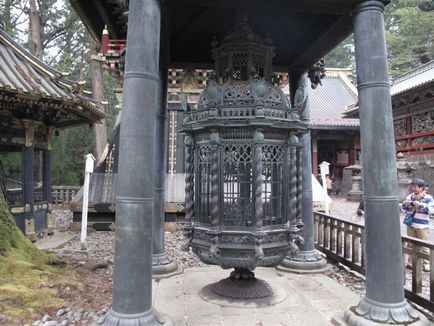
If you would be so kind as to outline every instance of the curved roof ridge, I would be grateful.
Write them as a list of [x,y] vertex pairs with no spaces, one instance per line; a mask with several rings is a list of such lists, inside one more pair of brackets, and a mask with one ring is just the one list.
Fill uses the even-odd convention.
[[393,85],[395,85],[399,83],[414,77],[422,73],[432,69],[434,68],[434,60],[431,61],[426,63],[405,73],[393,78]]
[[106,115],[100,108],[102,103],[81,94],[81,83],[64,78],[63,74],[43,62],[21,46],[9,36],[0,27],[0,60],[2,64],[0,67],[0,91],[19,94],[27,94],[40,99],[46,99],[59,101],[66,105],[68,109],[76,113],[83,109],[87,111],[86,118],[94,122],[103,119]]

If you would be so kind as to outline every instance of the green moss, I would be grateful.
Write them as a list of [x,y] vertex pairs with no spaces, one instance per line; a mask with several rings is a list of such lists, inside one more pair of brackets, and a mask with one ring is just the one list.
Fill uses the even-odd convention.
[[3,195],[0,191],[0,307],[0,311],[4,314],[13,317],[17,317],[26,322],[30,321],[36,317],[35,313],[38,309],[59,308],[64,304],[63,300],[57,297],[55,288],[53,284],[62,282],[60,270],[58,265],[63,261],[58,256],[45,253],[37,249],[24,235],[16,226],[15,222],[8,210]]

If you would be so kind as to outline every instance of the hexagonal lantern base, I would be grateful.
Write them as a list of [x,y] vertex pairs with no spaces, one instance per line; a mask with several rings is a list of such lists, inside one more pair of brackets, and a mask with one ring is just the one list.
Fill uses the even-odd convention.
[[272,289],[268,283],[262,280],[256,278],[253,272],[246,268],[235,268],[228,278],[222,280],[212,285],[210,290],[215,294],[224,297],[235,299],[247,300],[254,299],[263,299],[272,296],[273,292]]

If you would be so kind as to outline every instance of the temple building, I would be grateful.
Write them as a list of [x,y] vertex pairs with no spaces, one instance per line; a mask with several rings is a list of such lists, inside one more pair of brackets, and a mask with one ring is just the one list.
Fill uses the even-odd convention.
[[[397,153],[401,152],[406,155],[408,160],[416,162],[430,160],[434,159],[434,60],[399,76],[394,78],[392,81],[391,93],[395,136],[395,149]],[[344,113],[346,117],[353,118],[358,117],[359,111],[358,105],[353,105]]]
[[51,184],[52,138],[61,129],[96,123],[106,117],[99,104],[83,95],[82,83],[67,80],[64,75],[45,64],[11,39],[4,31],[0,29],[0,157],[2,161],[13,156],[19,167],[14,171],[5,171],[0,163],[0,183],[6,194],[8,204],[18,226],[31,240],[36,240],[38,236],[53,232],[53,222],[51,218]]

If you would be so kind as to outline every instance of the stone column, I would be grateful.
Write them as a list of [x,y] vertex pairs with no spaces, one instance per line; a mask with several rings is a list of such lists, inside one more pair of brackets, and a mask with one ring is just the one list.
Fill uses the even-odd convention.
[[162,22],[160,64],[160,78],[158,96],[156,123],[156,140],[154,174],[154,195],[153,218],[153,244],[152,267],[152,273],[159,278],[172,276],[181,272],[174,273],[178,268],[178,264],[167,256],[165,252],[165,230],[164,226],[165,222],[165,186],[167,166],[167,94],[168,64],[169,58],[168,47],[169,49],[168,41],[167,18],[166,11],[163,7],[162,12],[163,17]]
[[[291,271],[310,273],[323,271],[326,267],[327,263],[326,261],[315,248],[314,241],[314,221],[312,195],[312,167],[311,136],[310,131],[303,135],[301,140],[302,146],[302,199],[302,220],[304,224],[301,235],[304,240],[304,244],[300,247],[300,251],[295,256],[289,256],[282,262],[282,266]],[[309,83],[305,72],[298,81],[299,87],[304,87],[307,94]],[[309,122],[309,102],[307,97],[306,102],[306,107],[303,111],[301,118],[304,122]]]
[[345,320],[350,325],[368,325],[371,321],[383,324],[406,324],[417,320],[418,316],[414,309],[405,301],[404,294],[402,252],[397,186],[394,134],[384,28],[384,19],[383,15],[384,5],[382,1],[364,1],[357,6],[353,12],[353,19],[359,100],[361,144],[362,150],[364,203],[365,207],[365,240],[366,294],[354,310],[345,312]]
[[120,144],[118,178],[116,205],[116,228],[112,307],[100,323],[104,325],[172,325],[171,320],[155,311],[152,305],[152,225],[154,186],[154,164],[155,122],[158,103],[160,20],[160,2],[156,0],[129,0],[129,9],[126,59],[125,68],[122,125],[120,133]]

